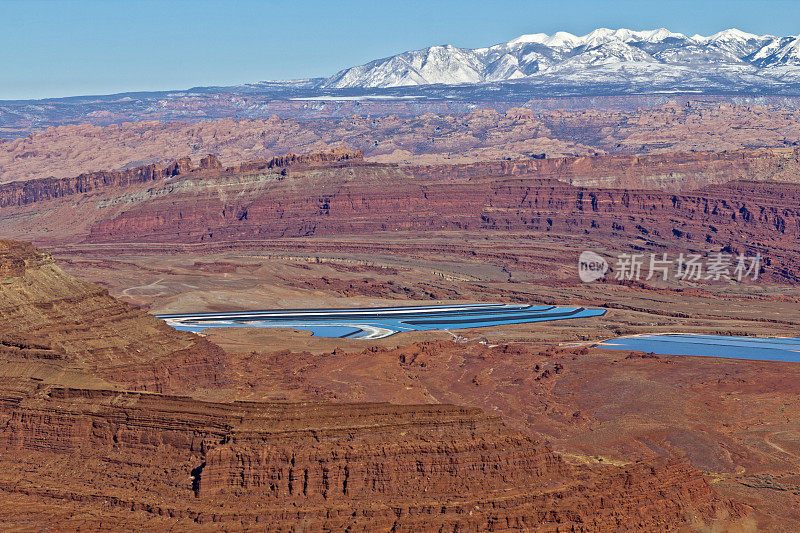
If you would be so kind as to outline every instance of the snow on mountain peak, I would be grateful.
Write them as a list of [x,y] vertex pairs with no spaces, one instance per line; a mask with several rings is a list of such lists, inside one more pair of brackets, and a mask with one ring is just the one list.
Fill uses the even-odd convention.
[[800,66],[800,36],[796,37],[788,37],[779,41],[776,46],[770,47],[765,47],[755,56],[761,60],[762,67],[787,65]]
[[651,30],[637,31],[623,28],[614,30],[606,28],[598,28],[587,34],[580,37],[567,32],[561,31],[555,33],[551,36],[544,33],[540,33],[523,35],[508,42],[507,45],[512,46],[530,43],[542,44],[551,47],[597,46],[615,40],[626,42],[636,41],[659,42],[669,38],[686,39],[685,35],[672,32],[664,28]]
[[739,29],[734,28],[723,30],[707,37],[708,41],[732,41],[730,40],[746,41],[760,39],[767,36],[761,36],[739,30]]
[[624,85],[634,79],[645,83],[649,78],[658,83],[677,83],[681,80],[690,80],[693,85],[721,85],[729,88],[742,83],[744,72],[756,84],[761,69],[776,66],[797,70],[800,77],[800,38],[752,34],[733,28],[721,31],[708,36],[695,35],[691,37],[662,28],[641,30],[598,28],[582,36],[563,31],[522,35],[505,43],[477,49],[468,49],[447,45],[434,46],[401,54],[344,70],[322,82],[320,86],[329,88],[388,87],[435,84],[474,84],[526,79],[532,82],[542,76],[560,76],[564,81],[600,83],[605,79]]
[[580,43],[585,46],[598,46],[611,41],[618,41],[626,43],[635,42],[645,42],[654,43],[663,41],[668,38],[686,39],[685,35],[678,33],[674,33],[664,28],[652,30],[638,31],[621,28],[622,29],[612,30],[605,28],[599,28],[579,38]]
[[549,38],[549,35],[544,33],[538,33],[534,34],[528,34],[522,35],[506,43],[511,46],[520,44],[535,43],[543,44],[546,39]]
[[570,48],[573,47],[581,41],[577,36],[565,31],[558,31],[551,36],[545,39],[543,44],[544,44],[550,47],[566,47]]
[[533,43],[542,44],[549,47],[556,48],[571,48],[580,44],[580,37],[564,31],[559,31],[551,35],[540,33],[522,35],[504,44],[510,46]]
[[655,42],[662,41],[668,38],[681,39],[685,39],[687,38],[684,34],[672,32],[663,27],[658,29],[649,31],[639,32],[645,38],[643,39],[651,42]]

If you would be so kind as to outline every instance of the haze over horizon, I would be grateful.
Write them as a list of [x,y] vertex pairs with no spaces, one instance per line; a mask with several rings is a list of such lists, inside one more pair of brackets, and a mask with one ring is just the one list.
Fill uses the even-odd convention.
[[688,35],[709,35],[730,27],[757,34],[797,35],[796,20],[800,20],[800,4],[788,1],[676,1],[667,6],[657,2],[620,0],[599,4],[585,0],[524,2],[507,0],[486,5],[482,3],[446,1],[380,5],[360,0],[336,5],[314,0],[297,5],[282,1],[267,3],[240,1],[234,10],[212,2],[178,2],[165,5],[151,0],[132,5],[44,0],[34,3],[38,16],[31,20],[31,2],[10,2],[3,6],[7,14],[0,22],[0,41],[5,49],[16,51],[0,59],[4,76],[0,88],[0,100],[31,99],[125,92],[186,89],[192,87],[329,76],[342,69],[376,59],[437,44],[476,48],[508,41],[524,34],[566,31],[580,36],[600,27],[639,29],[665,28]]

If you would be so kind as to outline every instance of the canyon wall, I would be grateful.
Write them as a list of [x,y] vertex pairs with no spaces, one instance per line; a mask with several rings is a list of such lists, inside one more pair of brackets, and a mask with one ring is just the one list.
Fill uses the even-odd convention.
[[[195,167],[190,158],[186,157],[164,166],[155,163],[120,171],[101,171],[82,174],[74,178],[49,178],[26,181],[17,181],[0,186],[0,207],[27,205],[41,201],[88,193],[107,188],[123,188],[133,185],[162,181],[178,175],[184,175],[194,171],[218,171],[223,168],[216,155],[210,154],[200,160],[199,166]],[[354,152],[341,148],[336,148],[329,151],[303,155],[289,154],[269,159],[255,160],[228,169],[229,172],[252,172],[298,166],[306,168],[321,164],[343,161],[355,162],[363,160],[363,152]]]
[[[537,159],[514,161],[489,161],[469,164],[411,165],[399,167],[404,172],[420,180],[435,182],[446,180],[494,177],[521,176],[560,180],[575,186],[683,191],[739,180],[800,182],[800,148],[783,148],[714,153],[676,153],[633,156],[623,155]],[[27,205],[41,201],[88,193],[106,188],[123,188],[136,184],[159,183],[175,176],[204,171],[224,172],[216,155],[209,155],[201,160],[198,167],[193,166],[191,159],[183,158],[165,166],[154,164],[118,171],[87,172],[74,178],[51,178],[17,181],[0,185],[0,207]],[[338,163],[353,165],[360,164],[380,169],[388,165],[363,163],[363,151],[351,151],[344,148],[336,148],[329,151],[302,155],[292,154],[240,163],[224,170],[227,175],[281,169],[292,167],[304,169]]]
[[[53,243],[113,243],[128,242],[167,243],[244,242],[283,238],[304,238],[442,231],[489,232],[589,236],[620,252],[631,245],[646,253],[723,251],[732,254],[761,254],[770,280],[795,283],[800,277],[795,258],[800,249],[800,185],[789,182],[797,176],[797,150],[744,152],[721,154],[682,154],[486,162],[473,164],[404,167],[363,162],[361,153],[341,149],[323,153],[255,161],[223,169],[212,156],[196,169],[188,158],[163,168],[156,165],[121,172],[95,173],[70,180],[38,180],[0,185],[0,219],[4,236]],[[642,188],[643,183],[657,183],[666,188],[690,188],[674,192]],[[571,183],[611,183],[607,186],[575,186]]]
[[280,185],[237,195],[220,196],[213,188],[159,196],[110,217],[98,220],[89,228],[88,242],[157,242],[161,243],[236,242],[292,237],[329,237],[345,235],[375,235],[399,231],[422,232],[446,231],[483,232],[500,231],[520,234],[585,235],[618,248],[636,243],[646,252],[723,250],[729,254],[762,253],[774,279],[792,282],[800,280],[796,256],[800,249],[800,185],[765,182],[733,182],[679,194],[656,191],[576,187],[557,181],[531,178],[473,179],[434,182],[390,174],[391,186],[357,180],[314,185],[316,174],[289,186]]
[[545,179],[556,179],[575,186],[664,190],[675,192],[692,190],[706,186],[740,180],[792,182],[800,183],[800,147],[720,152],[682,152],[635,155],[611,155],[486,162],[468,164],[409,166],[407,171],[418,178],[441,179],[459,177],[463,178],[487,176],[527,176]]
[[[163,322],[137,308],[114,299],[106,289],[79,280],[64,273],[49,256],[26,244],[0,240],[0,353],[4,354],[2,375],[46,380],[62,371],[64,366],[75,368],[93,368],[97,380],[113,380],[135,390],[162,391],[188,390],[197,387],[212,386],[220,382],[223,367],[222,352],[218,347],[195,335],[175,331]],[[44,359],[60,361],[56,366],[50,365],[45,369],[25,362]]]
[[[73,511],[104,505],[108,517],[125,509],[142,514],[140,527],[152,527],[163,516],[176,523],[239,529],[255,527],[279,530],[301,523],[308,529],[329,529],[414,531],[419,529],[474,530],[536,529],[540,531],[634,529],[645,531],[673,531],[693,523],[710,523],[721,513],[737,515],[742,508],[721,501],[699,473],[683,463],[663,462],[653,466],[635,463],[622,467],[568,465],[552,450],[475,409],[443,405],[344,404],[239,402],[226,404],[203,402],[183,397],[55,387],[24,398],[8,392],[0,393],[0,414],[5,422],[0,434],[0,492],[11,498],[20,493],[56,502]],[[13,483],[14,464],[26,466],[25,482]],[[70,472],[68,480],[58,473],[62,468]]]

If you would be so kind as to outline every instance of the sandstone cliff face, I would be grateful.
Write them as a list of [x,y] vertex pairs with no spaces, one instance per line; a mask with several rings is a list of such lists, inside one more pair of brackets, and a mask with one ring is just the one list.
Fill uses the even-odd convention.
[[[491,161],[467,164],[445,165],[412,165],[401,167],[404,172],[419,180],[438,182],[444,180],[517,176],[554,179],[577,186],[588,187],[645,189],[676,191],[688,191],[710,185],[739,180],[773,181],[795,183],[800,182],[800,148],[784,148],[715,153],[678,153],[634,156],[624,155],[538,159],[515,161]],[[176,176],[188,174],[194,170],[216,172],[223,171],[217,156],[210,155],[200,160],[199,167],[195,168],[190,158],[183,158],[165,166],[155,164],[118,171],[105,171],[82,174],[75,178],[22,180],[0,185],[0,207],[20,206],[69,196],[86,194],[105,189],[120,189],[139,184],[158,183]],[[351,151],[344,148],[336,148],[329,151],[301,155],[291,154],[241,163],[225,169],[228,175],[297,167],[304,170],[318,166],[330,166],[336,163],[355,165],[363,162],[363,151]],[[387,165],[372,164],[373,168],[380,169]]]
[[[133,242],[167,243],[242,242],[268,239],[360,235],[402,231],[497,231],[589,236],[618,251],[634,242],[644,252],[723,250],[727,253],[760,253],[766,258],[764,275],[775,281],[796,283],[800,276],[794,257],[800,250],[797,237],[800,233],[800,186],[792,182],[798,171],[798,150],[604,157],[406,167],[363,163],[361,153],[342,149],[304,156],[294,155],[245,163],[222,170],[209,161],[196,170],[188,159],[165,167],[151,166],[120,172],[86,174],[72,180],[41,180],[0,185],[0,218],[5,236],[59,243],[89,242],[94,243]],[[677,193],[642,188],[646,184],[668,188],[690,188]],[[577,186],[570,183],[608,184],[608,186]],[[720,183],[695,189],[700,183]],[[740,176],[749,181],[729,181]]]
[[[18,181],[0,186],[0,207],[27,205],[41,201],[88,193],[108,188],[122,189],[132,185],[143,184],[162,181],[175,176],[188,174],[194,170],[203,171],[220,171],[222,166],[217,157],[211,154],[200,160],[200,165],[196,170],[190,158],[186,157],[177,160],[166,166],[155,164],[118,171],[103,171],[86,173],[73,178],[58,179],[50,178],[27,181]],[[326,152],[322,152],[304,155],[290,154],[266,160],[258,160],[230,169],[231,172],[257,171],[301,165],[307,167],[323,163],[334,163],[340,161],[358,161],[363,159],[363,152],[353,152],[343,148],[337,148]]]
[[[397,530],[501,530],[520,527],[548,531],[576,528],[590,532],[613,529],[674,530],[693,520],[706,521],[720,512],[739,511],[722,503],[698,472],[681,463],[593,468],[569,465],[544,446],[475,409],[443,405],[401,406],[382,404],[248,403],[216,404],[169,396],[54,388],[23,399],[6,393],[0,397],[0,414],[7,420],[0,435],[1,464],[11,453],[28,467],[27,482],[14,485],[6,468],[0,476],[0,492],[46,495],[67,504],[103,500],[110,509],[129,508],[175,519],[179,523],[213,524],[224,528],[261,527],[278,531],[301,521],[306,529]],[[89,487],[82,484],[101,475],[110,463],[122,472],[116,477],[107,475],[106,483]],[[55,470],[79,462],[82,466],[71,471],[71,483],[60,485]]]
[[717,152],[680,152],[634,155],[612,155],[538,159],[519,161],[500,161],[453,165],[408,166],[408,172],[420,178],[439,179],[458,177],[497,176],[527,176],[545,179],[556,179],[572,185],[584,187],[625,188],[676,191],[689,191],[707,186],[741,180],[759,181],[800,182],[800,149],[795,147]]
[[297,154],[291,153],[267,159],[262,159],[254,160],[231,167],[231,172],[250,172],[262,170],[269,170],[277,168],[285,168],[299,166],[307,168],[323,164],[342,162],[358,162],[363,161],[363,150],[352,151],[342,147],[338,147],[326,152],[313,152],[309,154]]
[[[142,311],[112,298],[105,289],[83,282],[65,274],[49,256],[26,244],[0,240],[0,345],[5,354],[19,358],[42,357],[62,359],[80,367],[96,369],[97,375],[122,383],[133,389],[167,391],[212,384],[218,381],[221,368],[221,349],[193,335],[176,332],[161,321]],[[26,370],[9,366],[9,371],[26,373]]]
[[399,231],[497,231],[591,236],[618,248],[634,241],[646,252],[724,249],[729,253],[760,253],[768,260],[769,274],[775,281],[798,282],[800,275],[795,258],[800,249],[800,185],[737,181],[680,194],[630,189],[623,190],[576,187],[557,181],[524,177],[507,179],[473,178],[434,181],[409,177],[393,169],[374,169],[362,168],[361,178],[343,179],[315,174],[248,189],[241,185],[242,194],[233,197],[231,187],[224,198],[213,188],[194,188],[183,193],[159,196],[95,223],[89,231],[90,242],[239,242],[256,239],[365,235]]

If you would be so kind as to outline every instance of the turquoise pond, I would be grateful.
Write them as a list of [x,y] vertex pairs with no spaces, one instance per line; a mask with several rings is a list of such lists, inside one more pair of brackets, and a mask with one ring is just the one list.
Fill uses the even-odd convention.
[[632,350],[663,355],[683,355],[758,360],[789,362],[800,362],[800,338],[764,338],[706,335],[674,334],[656,334],[619,338],[606,341],[600,344],[599,348]]
[[379,339],[401,332],[464,329],[513,324],[544,323],[559,320],[600,318],[606,311],[602,309],[589,309],[581,307],[560,307],[545,305],[487,303],[397,307],[306,309],[283,310],[279,309],[213,313],[200,313],[156,315],[178,330],[201,332],[210,328],[248,327],[265,328],[275,327],[299,329],[309,331],[315,336],[356,339]]

